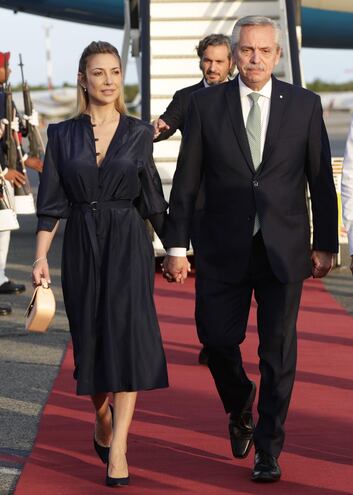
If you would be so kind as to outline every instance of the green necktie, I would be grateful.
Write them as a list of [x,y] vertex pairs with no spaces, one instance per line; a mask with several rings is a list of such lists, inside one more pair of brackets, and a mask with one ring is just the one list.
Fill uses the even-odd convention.
[[252,105],[248,117],[246,125],[246,129],[253,163],[255,170],[257,169],[261,162],[261,111],[257,100],[262,96],[258,93],[250,93],[248,96],[252,102]]
[[[258,168],[261,162],[261,111],[258,102],[261,94],[252,92],[248,96],[252,102],[252,105],[247,119],[246,128],[247,135],[250,149],[253,163],[255,170]],[[260,224],[259,219],[257,213],[255,217],[253,236],[258,232],[260,228]]]

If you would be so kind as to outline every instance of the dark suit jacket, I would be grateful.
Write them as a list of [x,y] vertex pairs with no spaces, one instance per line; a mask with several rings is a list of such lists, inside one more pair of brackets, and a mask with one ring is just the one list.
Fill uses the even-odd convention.
[[242,114],[238,80],[194,93],[191,98],[170,200],[170,214],[165,238],[166,247],[187,247],[189,243],[190,227],[195,200],[202,179],[205,185],[205,206],[200,223],[200,239],[196,259],[196,267],[209,277],[231,281],[241,280],[247,270],[251,249],[255,212],[259,215],[263,237],[271,266],[278,279],[283,282],[292,282],[302,280],[311,274],[311,254],[309,221],[306,203],[306,186],[308,181],[311,193],[314,231],[313,236],[313,249],[334,252],[338,251],[337,203],[332,174],[329,143],[322,116],[322,110],[319,97],[308,90],[279,81],[273,77],[273,84],[269,120],[262,162],[256,172],[253,165]]
[[183,133],[186,115],[191,95],[194,92],[205,87],[202,79],[199,83],[189,86],[177,91],[174,95],[172,100],[165,111],[160,117],[163,120],[170,126],[170,129],[161,133],[155,140],[155,142],[167,139],[175,133],[178,128]]

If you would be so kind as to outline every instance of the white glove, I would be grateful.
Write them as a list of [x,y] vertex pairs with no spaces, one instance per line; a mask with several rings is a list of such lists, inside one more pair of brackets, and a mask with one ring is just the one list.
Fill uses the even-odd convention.
[[[19,119],[18,117],[14,117],[14,118],[11,122],[11,129],[16,132],[18,133],[19,131]],[[0,132],[2,133],[1,136],[4,132],[4,125],[8,125],[9,123],[9,122],[6,118],[2,118],[0,122]]]
[[14,118],[11,122],[11,129],[17,133],[19,132],[19,119],[18,117],[14,117]]
[[38,127],[39,125],[39,116],[38,112],[34,109],[33,108],[32,113],[30,116],[24,115],[24,119],[28,121],[32,126],[34,126]]
[[3,136],[5,131],[5,125],[7,123],[2,121],[7,119],[1,119],[0,122],[0,140]]

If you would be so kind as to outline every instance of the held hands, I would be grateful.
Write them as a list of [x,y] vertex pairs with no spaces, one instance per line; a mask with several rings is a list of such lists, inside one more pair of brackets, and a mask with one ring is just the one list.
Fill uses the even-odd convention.
[[312,262],[312,274],[314,278],[321,278],[325,276],[329,273],[333,266],[333,257],[332,253],[327,252],[323,251],[317,251],[313,250],[311,258]]
[[43,256],[44,257],[41,257],[37,258],[33,264],[32,276],[33,286],[43,285],[47,285],[51,283],[47,258]]
[[175,282],[183,284],[187,277],[189,272],[191,271],[191,267],[186,256],[184,257],[173,256],[167,255],[164,259],[162,265],[161,265],[164,278],[169,282]]
[[161,133],[170,129],[170,127],[166,122],[159,118],[154,121],[153,120],[154,132],[154,139],[156,139]]

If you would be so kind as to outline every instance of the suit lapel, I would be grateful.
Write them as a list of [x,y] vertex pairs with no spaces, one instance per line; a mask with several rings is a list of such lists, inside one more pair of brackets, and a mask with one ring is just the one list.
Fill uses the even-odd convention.
[[239,145],[247,163],[252,173],[256,173],[252,161],[250,148],[248,142],[242,111],[240,98],[238,78],[236,78],[225,85],[226,107],[230,117],[233,129],[237,138]]
[[269,157],[277,140],[277,138],[281,125],[286,106],[289,97],[286,86],[281,84],[276,78],[272,77],[272,88],[270,108],[270,112],[267,130],[264,147],[262,161],[257,171],[259,171]]

